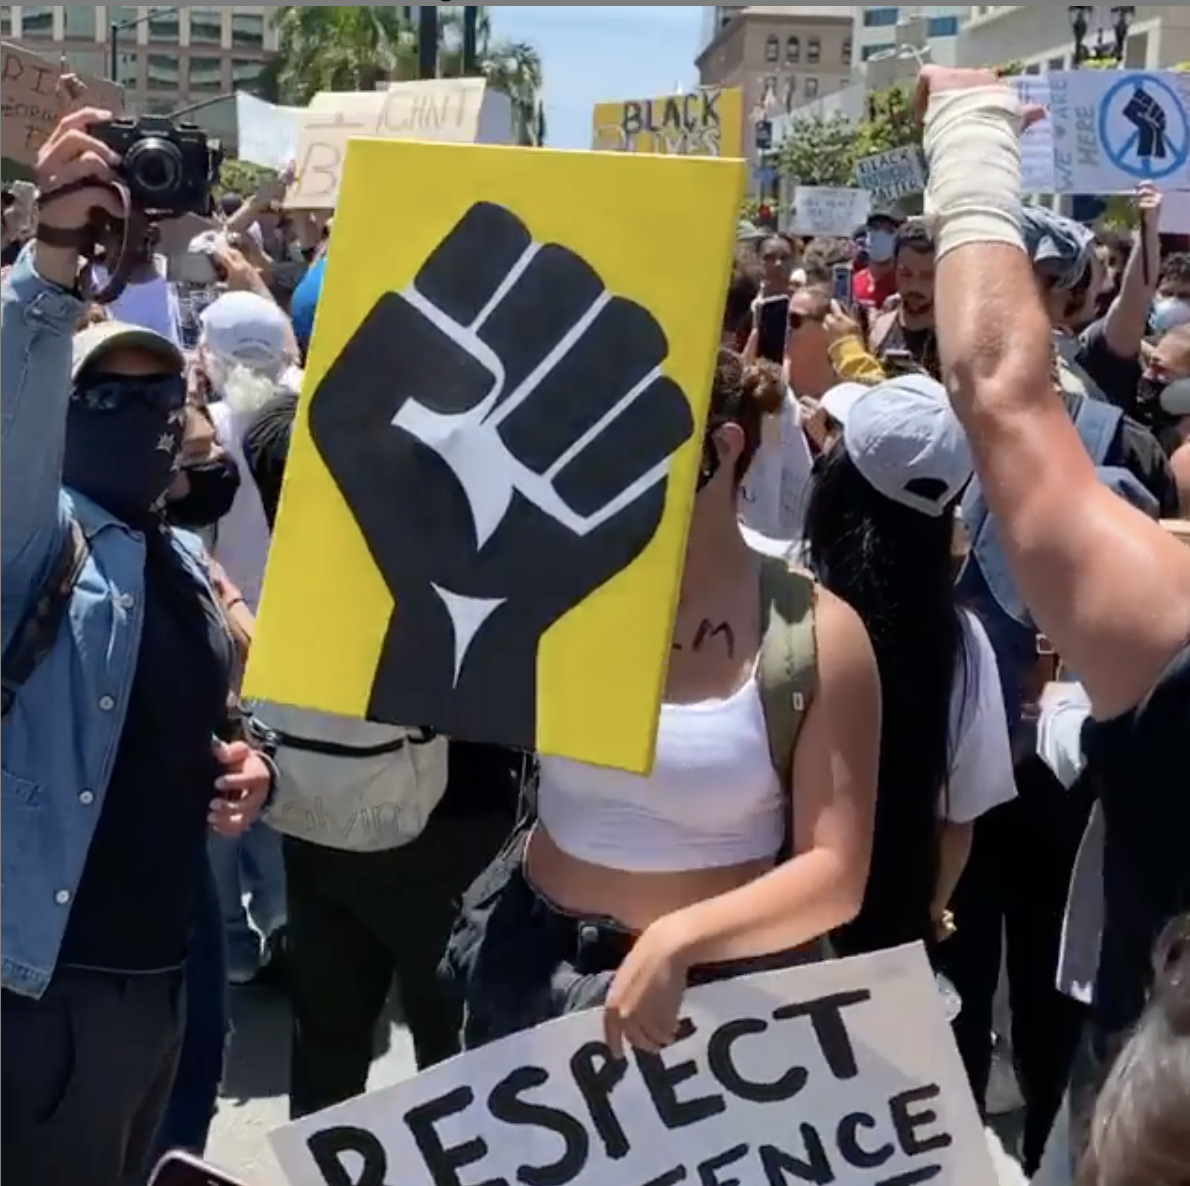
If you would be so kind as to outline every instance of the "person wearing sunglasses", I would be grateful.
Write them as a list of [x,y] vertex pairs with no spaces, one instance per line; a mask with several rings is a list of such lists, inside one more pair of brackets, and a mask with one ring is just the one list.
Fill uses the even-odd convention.
[[181,461],[187,414],[183,355],[173,342],[150,330],[108,321],[74,332],[85,305],[76,284],[95,213],[121,217],[116,155],[89,131],[109,113],[86,108],[66,116],[42,148],[37,166],[41,210],[36,239],[6,277],[0,299],[2,488],[3,780],[3,916],[0,975],[4,1046],[0,1131],[6,1174],[27,1186],[52,1186],[77,1179],[80,1156],[93,1186],[143,1182],[181,1048],[185,1010],[184,970],[203,884],[207,832],[238,835],[254,820],[273,782],[271,762],[247,745],[231,691],[237,665],[232,632],[202,564],[199,540],[168,527],[164,504]]

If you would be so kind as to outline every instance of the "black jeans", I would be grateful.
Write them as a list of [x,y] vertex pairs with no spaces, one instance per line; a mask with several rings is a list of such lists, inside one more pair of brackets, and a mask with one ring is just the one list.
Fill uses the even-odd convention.
[[993,1004],[1004,953],[1008,980],[1014,1063],[1026,1108],[1021,1155],[1026,1173],[1035,1172],[1062,1101],[1086,1012],[1083,1006],[1057,991],[1056,978],[1064,912],[1074,859],[1089,815],[1089,803],[1065,790],[1038,758],[1029,758],[1016,767],[1018,797],[977,820],[971,857],[955,895],[953,908],[958,932],[937,948],[935,964],[954,984],[962,999],[962,1010],[953,1027],[979,1110],[984,1110],[992,1054]]
[[[563,911],[533,887],[525,876],[522,862],[528,831],[520,829],[467,893],[443,962],[443,976],[465,1003],[463,1047],[468,1050],[536,1026],[548,1020],[603,1004],[618,966],[630,949],[635,936],[610,918],[580,917]],[[828,953],[824,942],[795,951],[694,967],[688,975],[691,986],[813,962]]]
[[437,980],[436,969],[448,940],[462,893],[508,837],[513,822],[511,813],[495,812],[475,819],[436,814],[420,837],[404,847],[377,853],[348,853],[286,837],[284,844],[288,899],[289,976],[293,1016],[290,1110],[295,1120],[364,1093],[373,1055],[375,1028],[383,1012],[395,976],[406,1023],[411,1031],[418,1068],[425,1069],[458,1054],[462,1006]]
[[186,991],[182,972],[132,976],[61,969],[39,1001],[3,992],[2,1160],[5,1180],[25,1186],[60,1186],[85,1181],[90,1186],[144,1186],[157,1132],[168,1102],[183,1041]]

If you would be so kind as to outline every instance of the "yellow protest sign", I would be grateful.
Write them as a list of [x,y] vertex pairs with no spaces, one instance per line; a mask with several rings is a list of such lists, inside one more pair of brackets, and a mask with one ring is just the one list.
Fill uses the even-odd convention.
[[[358,140],[348,158],[245,694],[300,707],[412,726],[643,772],[650,767],[745,166],[742,162]],[[675,235],[687,248],[657,268],[654,247],[663,234]],[[657,192],[677,192],[684,201],[649,218]]]
[[738,158],[743,156],[743,91],[739,88],[704,88],[692,93],[651,99],[607,102],[595,105],[593,117],[593,148],[600,151],[678,155],[716,156]]

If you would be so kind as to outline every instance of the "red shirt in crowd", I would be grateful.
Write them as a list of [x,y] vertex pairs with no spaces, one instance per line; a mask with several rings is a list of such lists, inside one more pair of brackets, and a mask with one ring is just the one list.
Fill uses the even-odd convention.
[[885,278],[878,280],[868,268],[855,273],[853,277],[853,300],[858,304],[864,305],[880,310],[888,299],[896,293],[895,271],[890,269]]

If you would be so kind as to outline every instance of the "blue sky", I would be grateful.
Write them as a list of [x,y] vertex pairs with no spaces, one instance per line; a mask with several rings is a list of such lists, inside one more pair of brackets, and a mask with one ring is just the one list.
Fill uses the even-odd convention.
[[592,108],[598,101],[638,98],[670,93],[676,84],[688,89],[697,79],[693,63],[699,48],[702,14],[700,6],[491,6],[495,36],[533,43],[544,61],[548,145],[561,148],[590,148]]

